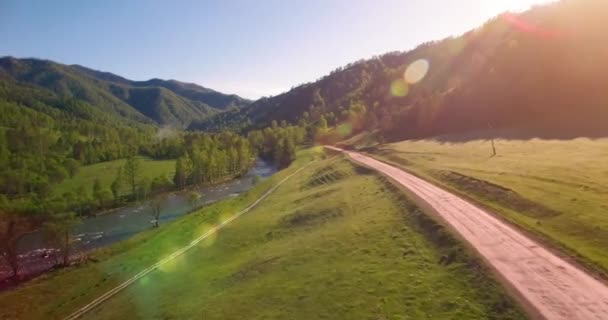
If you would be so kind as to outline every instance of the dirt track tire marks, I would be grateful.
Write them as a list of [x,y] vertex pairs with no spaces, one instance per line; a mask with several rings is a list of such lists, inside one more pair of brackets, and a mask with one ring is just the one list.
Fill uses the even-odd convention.
[[508,289],[514,293],[532,317],[541,319],[556,320],[592,319],[597,320],[608,320],[608,287],[603,283],[526,236],[515,228],[476,206],[457,196],[402,170],[361,154],[332,147],[327,148],[345,153],[354,162],[376,170],[404,188],[425,207],[445,223],[474,249],[498,275]]
[[289,179],[303,170],[316,161],[311,161],[283,179],[271,188],[255,201],[246,208],[230,217],[230,218],[220,224],[194,240],[187,245],[154,264],[105,293],[86,305],[82,307],[64,319],[65,320],[73,320],[81,317],[132,284],[141,278],[168,262],[183,254],[208,237],[244,214],[250,211],[271,194],[280,186]]

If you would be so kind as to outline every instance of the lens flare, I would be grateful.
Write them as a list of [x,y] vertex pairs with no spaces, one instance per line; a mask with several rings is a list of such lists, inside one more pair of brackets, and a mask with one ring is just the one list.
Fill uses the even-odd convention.
[[142,286],[146,286],[150,281],[149,277],[147,276],[142,278],[139,281],[140,285]]
[[392,96],[397,97],[404,97],[408,95],[409,89],[408,84],[402,79],[396,79],[391,83],[390,90]]
[[231,222],[230,221],[234,220],[234,217],[232,213],[228,212],[223,212],[219,214],[218,221],[218,226],[225,225],[227,225],[224,227],[228,227],[229,225],[227,224]]
[[560,34],[556,30],[544,29],[536,25],[524,20],[517,15],[510,13],[505,13],[500,17],[516,29],[522,32],[532,34],[539,37],[544,38],[553,38],[558,36]]
[[427,60],[423,59],[419,59],[410,64],[407,68],[404,75],[405,80],[410,84],[418,83],[420,81],[425,77],[429,69],[429,64]]
[[[173,255],[165,258],[165,262],[160,265],[159,264],[158,270],[159,270],[164,273],[169,273],[174,272],[177,268],[179,264],[181,259],[183,259],[183,256],[177,256],[173,257]],[[173,250],[171,250],[171,252],[175,252],[180,249],[176,248]]]
[[321,145],[317,145],[312,148],[312,150],[313,154],[317,155],[321,155],[324,154],[324,147]]
[[349,136],[352,132],[352,126],[348,123],[341,123],[337,128],[337,132],[339,136],[343,138]]
[[202,225],[198,227],[196,232],[194,233],[196,238],[201,237],[199,236],[207,235],[205,239],[202,240],[199,244],[199,246],[206,247],[204,248],[212,246],[215,242],[217,237],[217,227],[211,224],[202,224]]

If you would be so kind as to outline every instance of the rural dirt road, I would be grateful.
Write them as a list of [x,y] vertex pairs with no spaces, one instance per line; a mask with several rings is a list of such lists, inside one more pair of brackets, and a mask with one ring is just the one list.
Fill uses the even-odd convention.
[[572,264],[554,254],[513,227],[490,214],[459,197],[400,169],[361,154],[332,147],[327,148],[343,152],[355,162],[374,169],[398,183],[419,201],[419,205],[438,217],[480,254],[490,267],[494,269],[508,289],[516,295],[533,318],[574,320],[575,319],[591,319],[604,320],[608,319],[608,286],[592,277]]

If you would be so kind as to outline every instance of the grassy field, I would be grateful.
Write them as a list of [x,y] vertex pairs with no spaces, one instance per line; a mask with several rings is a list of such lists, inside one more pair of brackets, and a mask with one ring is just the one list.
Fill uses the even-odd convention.
[[[184,256],[142,279],[88,315],[86,319],[178,319],[187,318],[222,319],[522,319],[522,315],[509,299],[504,298],[502,290],[453,238],[409,203],[404,197],[381,178],[362,169],[354,167],[342,158],[331,158],[313,164],[287,182],[259,206]],[[65,315],[170,251],[178,248],[257,197],[278,180],[310,161],[311,152],[303,152],[294,165],[262,183],[245,195],[219,203],[97,254],[100,261],[83,267],[57,272],[44,279],[36,280],[15,291],[0,295],[0,318],[18,314],[24,319],[55,318]]]
[[[84,188],[90,191],[91,190],[95,179],[99,179],[101,183],[102,187],[109,190],[111,184],[115,178],[119,167],[125,166],[126,159],[109,161],[81,167],[78,172],[73,178],[69,178],[61,182],[54,190],[55,194],[60,195],[66,192],[70,192],[77,193],[79,189]],[[140,160],[142,174],[140,178],[147,178],[151,180],[162,175],[168,175],[172,178],[175,168],[175,160],[155,160],[141,157]],[[124,193],[128,193],[128,186],[123,185]]]
[[371,149],[372,154],[449,188],[465,194],[500,213],[509,220],[536,234],[578,258],[582,262],[602,273],[608,271],[608,197],[608,139],[591,140],[581,139],[563,141],[534,139],[530,140],[496,140],[497,156],[490,157],[492,153],[490,142],[480,140],[463,143],[444,143],[428,140],[399,142]]

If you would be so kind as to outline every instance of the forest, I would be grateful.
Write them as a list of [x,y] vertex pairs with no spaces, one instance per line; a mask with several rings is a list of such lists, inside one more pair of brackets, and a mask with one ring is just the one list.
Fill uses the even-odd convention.
[[[150,202],[156,194],[181,190],[191,186],[212,184],[238,176],[248,171],[258,156],[273,162],[279,167],[288,166],[295,158],[295,147],[304,141],[305,129],[283,123],[261,131],[253,131],[240,135],[227,130],[215,133],[191,132],[139,122],[104,112],[80,99],[61,97],[41,88],[0,79],[0,157],[0,234],[1,252],[6,255],[15,273],[18,269],[16,245],[21,237],[36,230],[44,229],[49,235],[49,241],[57,241],[68,262],[69,237],[64,237],[74,225],[87,216],[135,201]],[[118,159],[127,159],[117,171],[109,187],[102,185],[97,178],[89,182],[89,186],[73,192],[56,192],[57,187],[62,181],[74,177],[82,167]],[[173,175],[162,174],[151,179],[142,175],[142,157],[152,159],[177,159]]]

